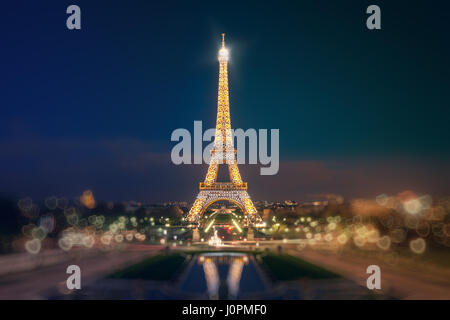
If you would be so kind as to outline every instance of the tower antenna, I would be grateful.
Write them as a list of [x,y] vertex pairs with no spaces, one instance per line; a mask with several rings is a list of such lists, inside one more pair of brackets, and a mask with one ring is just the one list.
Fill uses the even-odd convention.
[[225,48],[225,33],[222,33],[222,48]]

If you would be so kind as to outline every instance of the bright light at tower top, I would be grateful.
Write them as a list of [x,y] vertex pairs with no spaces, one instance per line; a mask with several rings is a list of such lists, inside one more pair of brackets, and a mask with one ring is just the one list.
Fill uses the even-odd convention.
[[219,51],[219,57],[218,57],[220,62],[224,61],[228,61],[229,57],[229,52],[225,47],[225,33],[222,33],[222,47]]

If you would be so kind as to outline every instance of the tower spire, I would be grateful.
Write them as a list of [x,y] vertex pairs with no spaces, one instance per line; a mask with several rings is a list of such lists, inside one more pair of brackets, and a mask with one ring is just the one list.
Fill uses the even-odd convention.
[[222,33],[222,48],[225,48],[225,33]]

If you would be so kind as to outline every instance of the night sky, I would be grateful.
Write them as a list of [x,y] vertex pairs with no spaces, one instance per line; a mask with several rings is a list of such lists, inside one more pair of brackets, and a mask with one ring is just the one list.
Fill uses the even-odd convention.
[[[170,161],[172,131],[177,128],[193,129],[193,120],[203,120],[206,127],[215,126],[218,73],[217,52],[220,46],[220,34],[224,31],[231,56],[229,71],[232,128],[280,128],[280,170],[277,176],[259,176],[260,165],[240,165],[242,178],[249,183],[249,194],[255,199],[304,199],[322,194],[333,193],[351,197],[373,197],[381,193],[395,194],[407,189],[420,193],[442,195],[450,193],[450,62],[450,6],[447,1],[240,1],[43,1],[2,3],[0,18],[1,40],[0,194],[41,199],[52,195],[74,197],[91,188],[97,199],[118,201],[131,199],[158,202],[173,200],[193,201],[208,165],[173,165]],[[74,32],[66,28],[66,7],[71,4],[80,5],[82,14],[82,29]],[[381,7],[382,30],[371,31],[366,28],[366,7],[374,3]]]

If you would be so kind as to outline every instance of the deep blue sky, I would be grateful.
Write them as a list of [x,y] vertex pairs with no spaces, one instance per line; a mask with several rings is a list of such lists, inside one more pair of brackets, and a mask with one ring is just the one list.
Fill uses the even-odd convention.
[[[38,198],[54,195],[72,197],[90,188],[98,198],[109,200],[139,199],[152,201],[191,200],[206,171],[206,166],[175,166],[170,163],[171,133],[176,128],[192,128],[194,120],[202,120],[207,127],[215,124],[218,67],[217,56],[221,33],[225,31],[231,54],[230,81],[232,127],[239,128],[280,128],[280,174],[274,177],[258,177],[259,166],[245,166],[241,169],[252,196],[257,199],[304,198],[311,194],[336,193],[348,196],[373,196],[382,192],[397,192],[408,189],[426,193],[445,194],[449,189],[450,131],[448,127],[450,99],[449,29],[450,7],[446,1],[239,1],[94,1],[71,1],[36,1],[29,3],[19,1],[2,4],[0,23],[2,44],[1,49],[0,185],[0,192]],[[382,12],[382,31],[367,31],[365,10],[369,4],[379,4]],[[66,6],[78,4],[82,11],[82,31],[69,31],[66,27]]]

